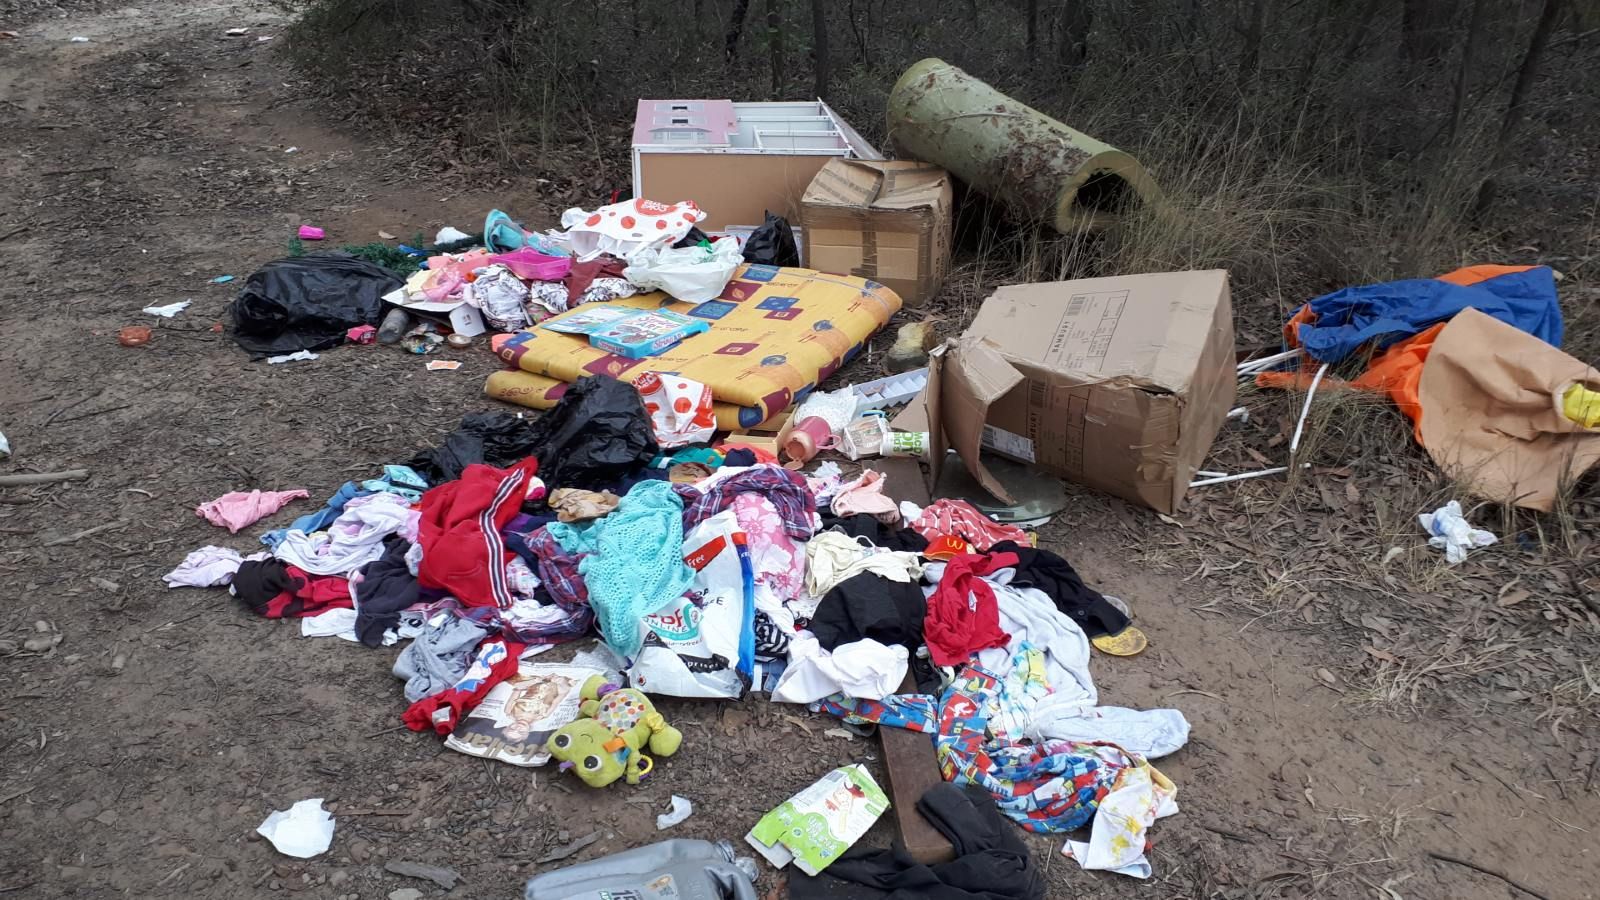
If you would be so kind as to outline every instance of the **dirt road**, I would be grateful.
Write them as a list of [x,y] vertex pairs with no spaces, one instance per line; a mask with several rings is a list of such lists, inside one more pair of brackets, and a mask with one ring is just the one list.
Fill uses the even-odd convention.
[[[760,814],[834,765],[876,757],[876,743],[825,736],[830,720],[752,699],[736,706],[667,702],[665,712],[686,734],[685,748],[644,786],[594,793],[554,773],[487,764],[395,727],[404,702],[389,670],[394,652],[300,637],[295,623],[257,620],[218,591],[166,590],[158,579],[191,549],[211,542],[251,550],[249,533],[230,537],[194,516],[194,505],[233,489],[307,487],[314,498],[437,441],[464,413],[490,407],[479,386],[496,364],[481,350],[461,354],[461,371],[428,373],[419,359],[381,348],[341,347],[308,364],[253,364],[214,326],[237,286],[209,283],[279,256],[296,225],[315,224],[350,243],[476,222],[491,205],[540,214],[535,181],[438,170],[421,139],[360,133],[329,116],[276,54],[283,21],[270,7],[242,2],[166,3],[9,24],[20,36],[0,42],[0,424],[15,452],[0,472],[90,469],[88,481],[0,491],[0,639],[20,645],[40,622],[62,639],[48,655],[0,649],[0,892],[30,897],[266,897],[283,890],[318,897],[379,898],[406,886],[439,896],[433,885],[385,872],[387,860],[416,860],[455,868],[466,880],[451,896],[512,897],[546,853],[597,832],[578,860],[655,839],[652,818],[676,792],[699,810],[674,835],[738,840]],[[1252,620],[1206,580],[1153,572],[1136,562],[1139,537],[1167,525],[1086,493],[1047,533],[1092,582],[1128,601],[1153,642],[1143,657],[1094,661],[1105,703],[1182,708],[1195,726],[1191,745],[1159,766],[1179,784],[1182,813],[1155,826],[1152,882],[1080,872],[1054,839],[1029,838],[1035,853],[1048,856],[1053,897],[1519,897],[1501,878],[1428,857],[1428,850],[1470,861],[1558,899],[1598,896],[1600,811],[1591,746],[1536,707],[1463,695],[1443,713],[1412,719],[1358,702],[1335,675],[1351,648]],[[287,859],[252,834],[265,815],[306,797],[326,797],[339,823],[332,851],[313,861]],[[120,348],[114,333],[129,323],[158,326],[149,347]],[[191,299],[191,308],[157,323],[140,308]]]

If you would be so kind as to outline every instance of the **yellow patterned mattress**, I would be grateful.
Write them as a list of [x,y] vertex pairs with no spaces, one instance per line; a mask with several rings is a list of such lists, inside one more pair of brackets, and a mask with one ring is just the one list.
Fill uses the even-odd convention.
[[696,304],[677,301],[658,291],[612,302],[619,305],[645,309],[663,308],[704,320],[710,328],[657,355],[636,361],[591,347],[586,337],[551,331],[538,326],[494,339],[495,353],[512,368],[489,376],[484,390],[490,397],[541,410],[555,405],[569,382],[593,373],[629,380],[646,371],[676,374],[708,385],[714,396],[719,428],[751,428],[780,413],[854,358],[871,335],[885,326],[901,305],[901,299],[885,286],[863,278],[828,274],[806,269],[742,265],[717,299]]

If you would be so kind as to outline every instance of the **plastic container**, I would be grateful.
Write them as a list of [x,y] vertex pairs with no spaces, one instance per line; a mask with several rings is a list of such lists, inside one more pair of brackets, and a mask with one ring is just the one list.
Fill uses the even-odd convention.
[[118,333],[118,340],[121,345],[127,347],[139,347],[148,344],[152,338],[152,330],[144,326],[127,326],[120,329]]
[[714,843],[702,840],[676,839],[648,845],[536,876],[527,882],[524,900],[726,900],[758,900],[751,874],[735,862],[734,846],[725,841]]
[[924,458],[928,455],[931,437],[929,432],[893,432],[882,442],[882,452],[883,456]]
[[789,458],[798,462],[806,462],[813,458],[820,450],[831,449],[837,445],[837,440],[829,423],[820,416],[809,416],[799,422],[791,431],[783,447],[783,451]]

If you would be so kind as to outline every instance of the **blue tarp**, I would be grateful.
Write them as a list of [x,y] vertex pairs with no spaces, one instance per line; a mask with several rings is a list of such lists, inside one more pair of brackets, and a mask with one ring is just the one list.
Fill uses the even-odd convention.
[[1499,275],[1466,287],[1435,279],[1411,279],[1348,288],[1313,299],[1309,305],[1316,318],[1315,324],[1300,325],[1299,338],[1306,353],[1321,362],[1339,362],[1366,344],[1378,351],[1448,319],[1470,307],[1559,347],[1564,329],[1552,269],[1540,267]]

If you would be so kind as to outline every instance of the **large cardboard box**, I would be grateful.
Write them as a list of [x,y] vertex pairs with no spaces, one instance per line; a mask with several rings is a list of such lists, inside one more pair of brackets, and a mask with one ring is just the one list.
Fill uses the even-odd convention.
[[950,267],[952,191],[949,175],[939,167],[915,161],[874,161],[833,159],[822,167],[803,194],[801,218],[806,266],[822,271],[869,278],[893,289],[907,306],[920,306],[937,293]]
[[983,448],[1166,513],[1175,512],[1234,401],[1236,385],[1231,299],[1225,270],[1124,276],[1002,287],[986,300],[966,334],[934,351],[923,410],[907,410],[895,426],[930,431],[934,487],[947,445],[954,447],[985,488],[1007,503],[1011,499],[977,459]]

